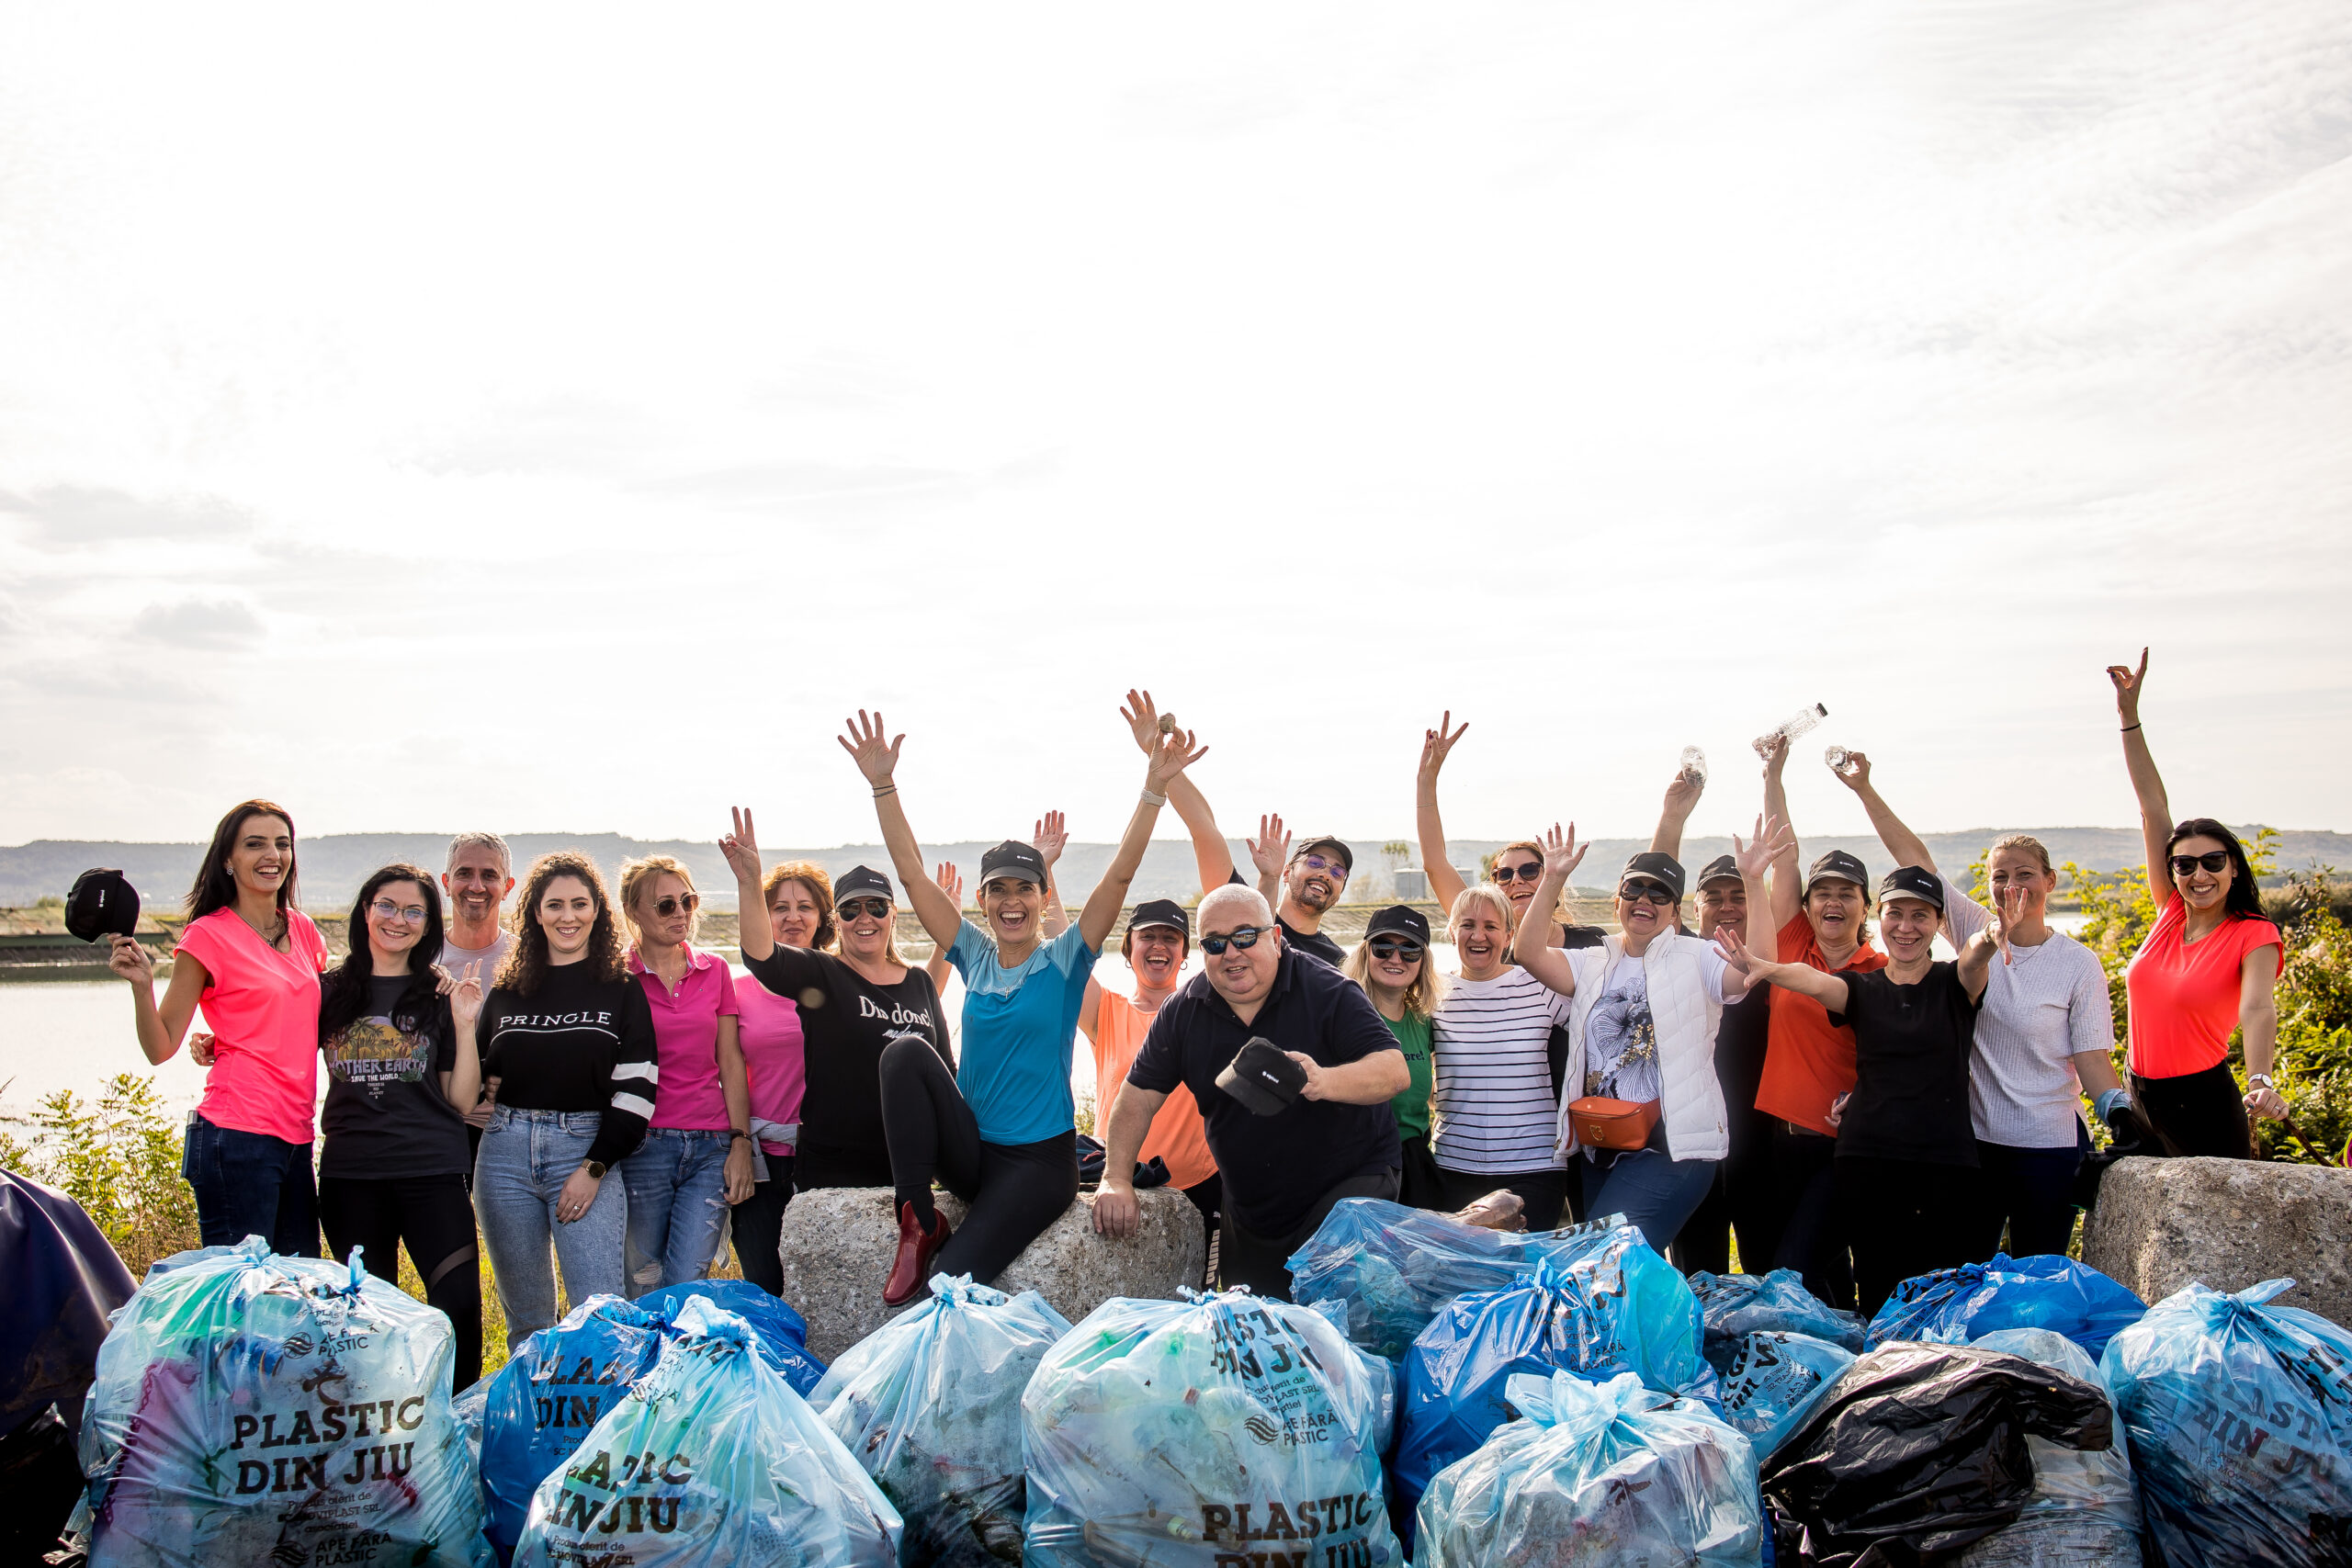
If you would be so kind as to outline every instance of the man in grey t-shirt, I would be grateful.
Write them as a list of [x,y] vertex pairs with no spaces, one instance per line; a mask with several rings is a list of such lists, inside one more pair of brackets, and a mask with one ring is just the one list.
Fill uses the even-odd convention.
[[[476,831],[458,834],[450,842],[446,869],[439,880],[449,905],[438,964],[453,977],[462,977],[469,965],[480,964],[480,982],[486,996],[515,938],[502,922],[503,902],[514,886],[508,846],[497,834]],[[465,1116],[476,1146],[495,1103],[496,1080],[487,1080],[480,1102]]]

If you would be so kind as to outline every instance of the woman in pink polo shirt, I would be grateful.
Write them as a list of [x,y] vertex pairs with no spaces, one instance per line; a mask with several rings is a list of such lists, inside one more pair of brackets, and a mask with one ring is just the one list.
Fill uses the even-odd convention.
[[628,1293],[632,1299],[661,1288],[705,1277],[728,1245],[730,1207],[753,1196],[754,1168],[750,1102],[739,1031],[741,1009],[729,965],[715,954],[692,946],[700,902],[685,866],[669,856],[631,861],[623,869],[619,902],[636,939],[627,961],[650,1008],[657,1048],[660,1089],[643,1145],[620,1162],[628,1209],[625,1258]]
[[188,917],[175,955],[171,980],[160,1005],[153,993],[153,962],[140,942],[116,936],[109,965],[132,987],[138,1043],[150,1064],[161,1064],[178,1051],[199,1006],[209,1027],[211,1056],[204,1096],[187,1124],[182,1171],[196,1195],[201,1240],[207,1246],[230,1246],[258,1234],[282,1255],[320,1255],[312,1149],[318,1077],[321,979],[328,954],[318,929],[296,906],[295,829],[287,811],[258,798],[233,807],[219,823],[187,902]]

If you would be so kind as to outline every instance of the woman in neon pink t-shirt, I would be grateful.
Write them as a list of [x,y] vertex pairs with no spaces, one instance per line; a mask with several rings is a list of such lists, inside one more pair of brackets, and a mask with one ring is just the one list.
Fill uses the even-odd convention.
[[[2160,915],[2127,969],[2130,1070],[2134,1100],[2173,1152],[2183,1155],[2253,1158],[2247,1115],[2283,1118],[2287,1109],[2272,1080],[2278,1021],[2274,989],[2283,951],[2282,933],[2262,912],[2255,878],[2240,840],[2220,822],[2205,817],[2175,822],[2140,720],[2139,701],[2148,664],[2144,648],[2138,668],[2108,667],[2116,690],[2126,761],[2140,805],[2150,888]],[[2232,1031],[2243,1030],[2247,1089],[2242,1094],[2227,1061]]]
[[318,1083],[318,1022],[325,945],[317,927],[296,906],[295,830],[283,807],[257,798],[234,807],[219,823],[187,902],[188,920],[180,937],[166,993],[156,1002],[153,958],[130,937],[116,936],[109,964],[132,986],[138,1042],[150,1064],[161,1064],[179,1050],[199,1005],[210,1028],[210,1062],[204,1096],[187,1125],[182,1172],[195,1193],[203,1244],[231,1246],[259,1234],[280,1254],[314,1257],[320,1253],[312,1156],[312,1126]]

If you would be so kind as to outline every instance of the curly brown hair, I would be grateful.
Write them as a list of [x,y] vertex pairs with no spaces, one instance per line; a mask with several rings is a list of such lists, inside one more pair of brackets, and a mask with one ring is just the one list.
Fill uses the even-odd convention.
[[574,877],[589,888],[596,907],[596,918],[591,931],[585,962],[599,981],[626,977],[626,955],[612,899],[593,860],[578,851],[560,851],[541,856],[531,866],[522,885],[516,903],[516,940],[502,965],[495,982],[498,988],[526,998],[536,995],[547,973],[548,943],[538,918],[538,906],[549,884],[560,877]]
[[818,863],[806,860],[782,863],[770,868],[763,880],[763,904],[771,907],[779,887],[786,882],[797,882],[805,887],[819,908],[819,924],[810,944],[812,951],[833,952],[838,933],[833,893],[829,874]]

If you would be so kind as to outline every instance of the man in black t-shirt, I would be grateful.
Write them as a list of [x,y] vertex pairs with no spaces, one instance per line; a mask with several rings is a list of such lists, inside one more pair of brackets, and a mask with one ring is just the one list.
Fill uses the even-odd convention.
[[[1721,1011],[1714,1055],[1717,1077],[1727,1112],[1729,1149],[1709,1193],[1684,1225],[1670,1251],[1673,1263],[1686,1274],[1701,1270],[1720,1274],[1729,1270],[1731,1233],[1736,1232],[1741,1263],[1752,1273],[1768,1268],[1778,1246],[1779,1227],[1770,1173],[1772,1118],[1755,1110],[1769,1032],[1771,987],[1758,985]],[[1698,935],[1709,939],[1725,929],[1745,939],[1748,930],[1745,885],[1733,857],[1724,854],[1705,864],[1697,880]]]
[[[1343,1197],[1396,1197],[1402,1151],[1389,1101],[1411,1083],[1404,1055],[1363,991],[1332,967],[1289,952],[1264,897],[1252,888],[1227,886],[1213,890],[1195,911],[1205,968],[1158,1013],[1130,1070],[1106,1133],[1107,1173],[1130,1173],[1155,1111],[1180,1083],[1192,1090],[1224,1183],[1219,1249],[1219,1286],[1250,1285],[1258,1294],[1289,1300],[1288,1258]],[[1253,1036],[1282,1048],[1306,1074],[1300,1097],[1272,1115],[1257,1115],[1216,1085],[1217,1077]],[[1092,1208],[1096,1228],[1111,1235],[1132,1235],[1139,1214],[1130,1179],[1107,1174]]]

